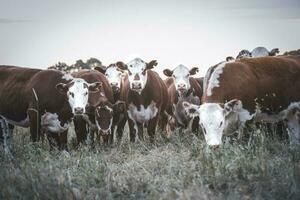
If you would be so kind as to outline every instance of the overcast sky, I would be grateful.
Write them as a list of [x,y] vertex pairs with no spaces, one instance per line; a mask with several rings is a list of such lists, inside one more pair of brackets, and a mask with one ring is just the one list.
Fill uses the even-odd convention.
[[78,59],[86,60],[91,57],[95,57],[101,60],[104,65],[138,55],[146,61],[157,59],[159,64],[158,70],[168,67],[172,68],[181,63],[189,67],[199,66],[203,75],[208,67],[221,61],[230,55],[236,56],[240,49],[252,49],[258,46],[264,46],[270,49],[278,46],[281,52],[300,48],[300,0],[255,0],[247,1],[230,0],[218,1],[212,0],[208,1],[196,0],[118,0],[86,0],[82,1],[70,0],[0,0],[0,64],[6,64],[39,68],[45,68],[59,61],[63,61],[71,65]]

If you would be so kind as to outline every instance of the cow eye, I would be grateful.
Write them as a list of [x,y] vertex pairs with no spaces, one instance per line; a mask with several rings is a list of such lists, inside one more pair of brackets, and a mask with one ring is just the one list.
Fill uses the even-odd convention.
[[68,93],[74,98],[74,93],[72,92]]
[[85,92],[85,95],[88,95],[88,92]]
[[222,126],[223,122],[222,120],[219,126],[220,128]]

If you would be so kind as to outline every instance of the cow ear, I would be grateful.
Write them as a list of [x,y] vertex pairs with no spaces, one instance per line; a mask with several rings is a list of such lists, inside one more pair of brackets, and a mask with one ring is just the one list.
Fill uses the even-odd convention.
[[194,67],[189,71],[190,75],[194,75],[199,71],[198,67]]
[[150,61],[148,64],[147,62],[147,66],[146,69],[151,69],[155,67],[153,66],[157,66],[158,62],[155,60]]
[[168,76],[166,77],[171,77],[173,73],[174,72],[169,69],[164,69],[163,71],[164,75]]
[[89,92],[94,93],[99,92],[102,87],[102,82],[95,82],[88,85]]
[[69,88],[67,84],[61,83],[60,83],[55,86],[58,91],[63,94],[66,94]]
[[224,104],[224,108],[225,116],[233,112],[237,112],[241,111],[241,110],[243,106],[241,101],[237,99],[234,99]]
[[119,69],[123,70],[127,70],[128,68],[126,64],[120,61],[116,63],[116,65]]
[[115,113],[122,113],[126,112],[126,105],[124,101],[118,101],[113,105],[113,109]]
[[227,62],[235,60],[232,56],[228,56],[227,58],[226,56],[226,60]]
[[101,72],[99,73],[105,74],[106,70],[106,68],[98,67],[93,68],[97,71]]
[[188,116],[193,117],[199,116],[200,112],[199,114],[199,110],[200,106],[190,103],[186,101],[184,101],[183,100],[182,105]]

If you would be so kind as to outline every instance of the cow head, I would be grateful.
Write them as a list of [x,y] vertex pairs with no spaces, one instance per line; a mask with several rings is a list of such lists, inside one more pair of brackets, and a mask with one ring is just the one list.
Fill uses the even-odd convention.
[[60,83],[56,85],[56,89],[61,93],[66,95],[73,114],[78,115],[85,113],[85,109],[88,102],[88,96],[89,92],[95,92],[99,91],[102,86],[102,82],[95,82],[90,84],[85,81],[85,80],[78,78],[73,78],[72,81],[66,84],[64,83]]
[[236,58],[236,59],[247,58],[251,58],[252,56],[251,52],[247,50],[244,50],[240,51],[237,57]]
[[113,64],[110,64],[105,70],[101,68],[102,69],[94,68],[104,74],[107,78],[111,86],[114,93],[119,93],[120,91],[121,83],[122,79],[125,75],[124,71],[120,69],[117,65]]
[[217,146],[222,144],[222,135],[229,135],[237,131],[242,128],[246,121],[252,118],[247,110],[243,109],[242,102],[239,100],[234,99],[224,104],[214,103],[206,103],[199,106],[187,102],[183,102],[183,105],[188,115],[192,117],[199,116],[200,119],[199,122],[203,130],[205,138],[207,144],[211,146]]
[[179,65],[172,71],[168,69],[165,69],[163,72],[166,76],[171,77],[173,77],[176,90],[179,94],[181,96],[187,91],[191,88],[189,80],[190,75],[193,75],[197,73],[199,68],[195,67],[190,70],[185,66],[183,65]]
[[141,93],[145,86],[147,82],[147,78],[148,76],[147,71],[153,68],[157,65],[157,61],[155,60],[150,61],[152,62],[147,63],[141,59],[139,58],[135,58],[135,59],[131,61],[125,65],[124,63],[120,62],[117,63],[117,66],[121,69],[126,70],[128,73],[128,78],[130,86],[130,89],[135,91],[139,93]]
[[124,113],[126,110],[125,102],[119,101],[114,104],[109,103],[111,102],[105,101],[98,104],[95,109],[95,120],[98,130],[101,135],[104,135],[111,134],[111,128],[114,114],[117,114]]

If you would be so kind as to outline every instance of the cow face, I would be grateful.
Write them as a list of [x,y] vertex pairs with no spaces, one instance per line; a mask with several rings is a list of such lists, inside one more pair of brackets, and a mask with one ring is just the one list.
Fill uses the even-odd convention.
[[193,75],[197,73],[199,68],[195,67],[190,70],[186,67],[183,65],[179,65],[172,71],[168,69],[166,69],[163,71],[165,75],[169,77],[173,77],[176,90],[179,94],[181,96],[187,91],[191,88],[189,80],[190,75]]
[[141,93],[145,86],[147,82],[147,75],[148,77],[147,71],[157,65],[157,61],[155,60],[153,60],[149,63],[144,62],[143,60],[139,58],[135,58],[135,59],[131,61],[125,65],[120,63],[121,62],[117,63],[117,64],[119,68],[127,70],[128,74],[128,78],[130,86],[130,89],[135,91],[139,93]]
[[110,104],[112,103],[105,101],[107,102],[101,102],[97,107],[96,105],[95,114],[95,120],[98,130],[101,135],[106,135],[111,134],[111,128],[114,114],[117,114],[124,113],[126,109],[125,108],[125,103],[120,101],[119,101],[114,104]]
[[105,75],[107,78],[112,88],[114,93],[119,93],[120,91],[121,83],[122,79],[125,75],[123,71],[116,66],[114,65],[109,67],[106,70]]
[[214,103],[206,103],[200,106],[188,103],[189,102],[184,102],[183,105],[188,115],[192,117],[199,116],[200,120],[199,123],[203,130],[205,138],[207,144],[211,146],[217,146],[222,144],[222,135],[229,135],[239,130],[243,126],[246,121],[252,119],[248,111],[242,108],[242,102],[239,100],[231,100],[223,106],[222,104]]
[[56,87],[59,92],[67,95],[67,98],[73,114],[78,115],[85,113],[85,109],[88,102],[88,96],[89,92],[95,92],[99,91],[102,86],[102,83],[100,82],[91,83],[91,84],[88,83],[82,79],[78,78],[74,78],[71,82],[66,84],[62,83],[57,84]]

